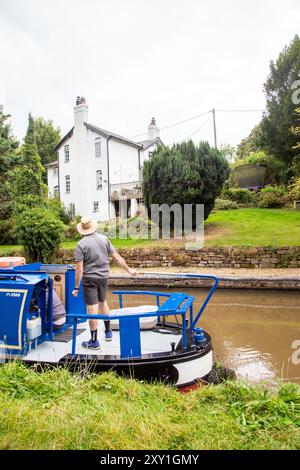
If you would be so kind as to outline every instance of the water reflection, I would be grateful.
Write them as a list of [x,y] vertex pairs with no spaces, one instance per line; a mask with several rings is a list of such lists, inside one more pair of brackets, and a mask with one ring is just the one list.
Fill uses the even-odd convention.
[[[277,378],[294,381],[300,385],[300,365],[293,364],[291,358],[294,351],[291,346],[294,340],[300,340],[300,292],[286,291],[251,291],[219,289],[204,313],[200,322],[201,326],[212,335],[216,357],[228,366],[234,369],[239,377],[247,378],[251,381],[256,383],[261,381],[276,382]],[[177,291],[183,290],[195,297],[195,305],[199,308],[207,290],[203,289],[184,289],[176,288]],[[144,296],[135,296],[130,304],[138,305],[147,301]],[[112,308],[117,307],[117,298],[110,294],[109,299]]]

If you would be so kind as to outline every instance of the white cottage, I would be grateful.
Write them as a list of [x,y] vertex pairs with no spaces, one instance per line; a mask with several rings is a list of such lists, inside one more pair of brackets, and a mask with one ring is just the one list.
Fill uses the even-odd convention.
[[74,126],[61,140],[56,147],[59,160],[47,165],[48,177],[48,189],[50,197],[58,196],[65,206],[73,213],[89,216],[97,220],[107,220],[117,216],[125,217],[134,215],[142,201],[141,185],[142,169],[143,163],[162,142],[159,136],[159,130],[153,117],[148,127],[148,139],[141,142],[136,142],[88,123],[88,107],[84,98],[78,97],[74,109]]

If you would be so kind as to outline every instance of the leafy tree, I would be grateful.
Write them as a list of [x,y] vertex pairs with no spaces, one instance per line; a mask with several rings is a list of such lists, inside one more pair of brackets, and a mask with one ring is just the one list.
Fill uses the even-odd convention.
[[250,153],[257,152],[265,147],[264,135],[262,125],[262,123],[260,123],[254,127],[248,137],[244,138],[240,143],[237,148],[236,155],[238,159],[242,159],[247,158]]
[[262,122],[262,129],[265,140],[265,147],[268,153],[291,164],[292,157],[297,154],[295,147],[297,141],[296,137],[291,131],[295,124],[295,110],[297,106],[293,101],[292,96],[294,92],[293,83],[299,80],[300,64],[300,39],[297,34],[293,40],[280,54],[276,62],[270,62],[270,73],[264,85],[264,89],[267,101],[266,106],[267,110],[266,115]]
[[13,137],[10,125],[8,121],[11,115],[5,115],[0,109],[0,220],[7,220],[11,215],[13,202],[11,186],[8,181],[8,173],[18,164],[19,160],[16,151],[19,145],[17,140]]
[[17,140],[13,136],[11,131],[11,127],[8,121],[11,115],[5,115],[0,109],[0,185],[6,177],[7,172],[18,162],[18,158],[16,154],[16,150],[19,144]]
[[18,206],[24,204],[32,207],[37,204],[42,203],[46,196],[47,188],[43,181],[44,169],[42,165],[41,160],[38,154],[35,138],[35,123],[30,113],[29,118],[28,127],[24,142],[21,151],[21,165],[14,170],[11,174],[10,177],[13,182],[14,197],[17,213],[19,209]]
[[296,117],[296,121],[295,123],[296,125],[292,127],[292,133],[295,135],[296,139],[296,144],[294,148],[295,148],[298,153],[297,154],[294,158],[293,160],[292,167],[293,176],[296,177],[300,176],[300,107],[295,110]]
[[228,144],[229,145],[221,145],[221,148],[220,146],[219,150],[221,154],[228,162],[228,163],[232,163],[235,160],[236,156],[236,148]]
[[[45,120],[41,117],[39,117],[34,119],[35,131],[35,136],[37,148],[38,153],[41,159],[42,164],[45,165],[54,161],[57,159],[56,150],[55,152],[54,148],[61,138],[61,132],[59,127],[55,127],[52,120]],[[46,172],[44,175],[44,181],[46,181]]]
[[264,91],[266,98],[266,112],[261,121],[251,132],[249,136],[241,141],[237,151],[237,158],[242,159],[247,158],[250,153],[262,150],[269,156],[283,162],[284,168],[280,175],[280,182],[287,182],[300,168],[300,164],[299,147],[297,147],[298,137],[293,131],[296,125],[296,117],[295,110],[297,106],[293,97],[295,94],[295,84],[300,83],[299,79],[300,65],[300,38],[296,34],[290,44],[283,49],[276,61],[270,61],[270,73],[264,85]]
[[148,161],[145,162],[143,170],[143,191],[146,207],[150,210],[152,204],[167,204],[171,206],[174,204],[179,204],[183,207],[184,204],[193,204],[194,209],[193,218],[193,225],[195,228],[195,212],[196,204],[204,204],[204,215],[206,219],[213,208],[216,197],[220,194],[223,184],[229,174],[229,167],[227,162],[218,150],[211,148],[207,142],[201,142],[197,147],[191,140],[187,142],[175,145],[170,148],[165,146],[159,148]]
[[49,198],[47,201],[47,206],[63,223],[67,225],[71,222],[73,218],[69,211],[67,210],[63,204],[58,198],[54,197],[55,198]]
[[300,108],[298,108],[295,110],[296,116],[296,121],[295,123],[296,125],[292,127],[292,133],[296,136],[296,140],[295,149],[300,149]]

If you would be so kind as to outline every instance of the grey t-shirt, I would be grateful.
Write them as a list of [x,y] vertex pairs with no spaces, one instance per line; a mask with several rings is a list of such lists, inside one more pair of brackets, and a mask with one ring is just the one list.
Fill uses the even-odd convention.
[[109,278],[109,264],[108,259],[109,255],[113,253],[115,249],[107,237],[98,233],[94,233],[89,235],[84,236],[78,243],[75,250],[75,262],[83,261],[83,277]]

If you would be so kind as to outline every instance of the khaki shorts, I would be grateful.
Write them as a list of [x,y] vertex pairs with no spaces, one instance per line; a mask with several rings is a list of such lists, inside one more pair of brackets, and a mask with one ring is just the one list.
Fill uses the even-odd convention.
[[107,290],[108,286],[108,278],[83,277],[83,294],[86,305],[94,305],[100,302],[104,302],[106,299]]

